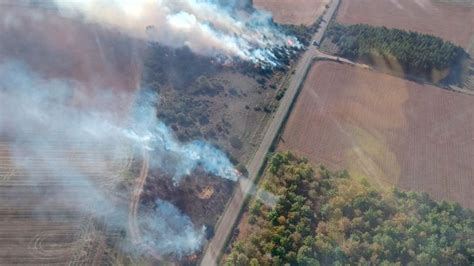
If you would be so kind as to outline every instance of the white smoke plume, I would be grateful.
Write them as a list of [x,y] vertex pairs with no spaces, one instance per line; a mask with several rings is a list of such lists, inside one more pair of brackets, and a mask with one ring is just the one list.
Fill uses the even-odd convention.
[[241,1],[194,0],[55,0],[61,11],[66,14],[78,13],[93,22],[99,23],[120,29],[135,37],[153,40],[172,47],[179,47],[188,46],[194,53],[211,56],[219,56],[229,60],[237,58],[265,66],[273,67],[279,65],[275,50],[286,51],[290,48],[297,48],[301,46],[296,38],[281,33],[275,26],[269,13],[255,10],[238,8]]
[[225,154],[208,143],[199,140],[187,143],[180,143],[173,135],[170,129],[162,122],[156,118],[156,110],[153,104],[157,102],[156,94],[149,92],[143,92],[135,107],[134,121],[138,121],[132,127],[124,131],[125,136],[129,139],[149,150],[155,155],[153,164],[161,169],[166,171],[173,176],[174,181],[178,184],[184,176],[190,175],[197,167],[201,167],[206,171],[220,177],[234,181],[237,181],[238,175],[231,163]]
[[[173,254],[180,256],[191,254],[200,249],[205,233],[205,228],[196,229],[189,217],[184,214],[169,202],[158,199],[156,202],[156,209],[154,213],[146,219],[142,219],[141,223],[142,227],[147,229],[148,232],[152,232],[155,233],[144,236],[144,240],[147,245],[159,251],[164,254]],[[168,217],[165,219],[162,217]]]
[[[86,98],[80,94],[78,81],[70,80],[48,79],[33,71],[25,64],[15,61],[0,63],[0,135],[11,140],[12,157],[17,167],[26,171],[31,184],[43,185],[46,181],[61,188],[55,189],[51,186],[46,202],[38,202],[38,209],[47,209],[51,202],[58,202],[62,205],[88,215],[103,217],[109,227],[127,231],[127,205],[119,207],[110,193],[124,178],[112,173],[111,167],[104,162],[106,157],[113,161],[119,161],[126,158],[130,146],[141,149],[147,149],[156,156],[151,165],[167,171],[178,185],[182,177],[191,173],[195,168],[199,167],[215,175],[233,180],[238,178],[231,163],[222,152],[203,142],[179,143],[165,125],[156,120],[157,96],[150,93],[137,92],[130,117],[124,119],[122,114],[110,113],[100,109],[96,109],[75,104],[75,98]],[[190,219],[168,202],[158,200],[155,211],[138,217],[138,221],[147,231],[145,240],[161,254],[185,255],[199,250],[204,230],[195,228]],[[109,89],[102,88],[99,103],[112,105],[118,99],[132,95],[122,95],[118,92],[110,93]],[[82,159],[69,160],[72,154],[81,154],[83,149],[92,145],[92,149],[87,152]],[[63,151],[51,153],[59,145]],[[32,164],[32,158],[41,162]]]

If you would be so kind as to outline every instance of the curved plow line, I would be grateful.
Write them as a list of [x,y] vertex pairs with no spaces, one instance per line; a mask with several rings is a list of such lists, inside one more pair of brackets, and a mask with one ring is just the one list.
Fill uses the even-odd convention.
[[143,162],[138,179],[132,193],[129,210],[129,232],[131,236],[131,240],[133,245],[140,247],[144,249],[154,258],[158,260],[162,260],[161,256],[150,246],[143,242],[139,226],[137,219],[138,209],[142,192],[148,175],[149,159],[149,154],[143,149]]

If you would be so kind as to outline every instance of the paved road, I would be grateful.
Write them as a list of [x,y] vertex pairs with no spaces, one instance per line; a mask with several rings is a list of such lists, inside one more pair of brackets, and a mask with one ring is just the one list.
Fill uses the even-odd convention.
[[[216,265],[218,258],[226,244],[227,240],[231,235],[235,224],[236,223],[240,212],[244,205],[246,196],[251,192],[256,179],[260,170],[263,166],[266,155],[279,132],[287,116],[310,67],[315,58],[320,57],[331,60],[338,60],[330,56],[322,53],[317,50],[315,46],[311,45],[298,62],[286,93],[282,99],[278,109],[274,116],[260,145],[254,157],[248,166],[249,175],[248,179],[240,179],[237,188],[227,207],[216,226],[215,235],[209,243],[202,259],[200,265],[207,266]],[[327,24],[331,19],[341,0],[333,0],[329,8],[325,14],[324,19],[319,30],[315,35],[313,40],[320,43],[327,28]]]
[[314,42],[318,43],[318,45],[320,44],[324,36],[324,34],[327,29],[329,23],[340,4],[340,0],[332,0],[330,5],[326,12],[323,16],[323,19],[320,25],[320,27],[318,31],[315,35],[313,39]]

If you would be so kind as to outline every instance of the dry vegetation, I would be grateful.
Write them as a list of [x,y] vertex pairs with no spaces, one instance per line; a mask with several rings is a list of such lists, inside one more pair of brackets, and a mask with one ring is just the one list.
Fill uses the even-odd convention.
[[228,180],[223,180],[219,177],[211,176],[201,171],[197,171],[190,176],[181,181],[179,185],[175,184],[170,178],[159,171],[153,171],[149,174],[147,184],[144,189],[142,200],[144,206],[153,207],[157,198],[171,202],[190,217],[197,228],[201,228],[205,224],[211,231],[214,226],[225,205],[232,194],[233,186],[233,182]]
[[338,22],[346,24],[353,24],[362,23],[377,26],[385,26],[391,28],[396,28],[420,32],[437,36],[467,48],[470,40],[474,33],[474,8],[470,8],[466,6],[436,2],[429,0],[420,0],[416,1],[410,0],[380,0],[376,1],[366,0],[343,0],[339,9],[337,17]]
[[[216,145],[230,155],[235,163],[245,163],[249,161],[259,144],[268,120],[278,104],[276,96],[279,91],[279,85],[285,76],[284,69],[276,71],[267,71],[248,65],[239,64],[223,66],[211,58],[194,55],[186,48],[174,50],[156,45],[147,51],[147,58],[142,86],[152,89],[160,94],[160,105],[158,109],[158,117],[172,128],[178,139],[184,142],[199,139],[204,139]],[[190,63],[196,67],[189,68]]]
[[266,10],[271,12],[276,22],[284,24],[305,25],[310,25],[315,22],[318,17],[322,14],[325,9],[325,5],[327,5],[331,0],[254,0],[253,2],[256,7],[262,9]]
[[323,62],[316,65],[312,70],[286,127],[279,149],[289,149],[307,157],[315,163],[322,163],[336,169],[346,168],[357,177],[365,177],[382,187],[393,185],[406,189],[428,192],[437,199],[447,199],[459,202],[464,206],[474,209],[474,201],[471,190],[474,181],[474,139],[472,133],[474,129],[474,97],[408,81],[387,75],[367,70],[335,63]]
[[[277,102],[278,85],[285,72],[279,71],[270,75],[250,66],[222,66],[208,58],[203,58],[184,53],[200,64],[190,68],[190,63],[169,49],[158,51],[156,62],[166,62],[164,72],[154,70],[154,74],[164,74],[155,79],[161,85],[149,84],[141,80],[142,55],[146,52],[143,43],[128,38],[122,34],[101,28],[93,24],[85,24],[59,16],[53,12],[11,8],[0,13],[8,11],[16,25],[0,25],[1,44],[0,49],[0,64],[13,58],[23,62],[46,78],[77,80],[80,84],[78,93],[73,96],[71,105],[110,110],[115,108],[120,119],[127,115],[135,91],[141,81],[160,93],[160,104],[158,116],[170,126],[182,141],[205,139],[219,146],[240,162],[245,163],[259,144],[268,120]],[[125,254],[114,249],[115,237],[123,237],[124,232],[109,232],[95,217],[85,217],[70,207],[84,195],[78,195],[73,178],[68,183],[60,182],[69,177],[67,172],[58,177],[43,169],[49,163],[42,158],[29,158],[26,152],[23,157],[36,167],[38,172],[32,173],[41,180],[38,184],[31,178],[31,174],[12,165],[13,156],[7,149],[13,143],[1,135],[0,156],[0,193],[1,197],[0,254],[0,264],[26,263],[32,264],[45,263],[98,265],[108,263]],[[211,229],[231,194],[234,183],[198,172],[186,179],[182,186],[175,186],[168,177],[161,176],[158,172],[151,172],[146,181],[144,192],[138,196],[138,214],[149,211],[158,196],[175,204],[198,225],[207,225]],[[128,207],[131,189],[137,183],[134,177],[140,172],[141,156],[128,157],[127,164],[98,157],[103,147],[94,143],[74,144],[75,150],[65,150],[68,145],[60,142],[63,136],[57,135],[57,149],[45,154],[51,161],[58,160],[65,164],[78,163],[84,170],[83,174],[92,177],[100,189],[120,196],[110,201]],[[105,102],[94,102],[95,96],[105,88],[110,88],[122,96],[121,101]],[[51,202],[48,193],[62,191],[72,202]],[[96,165],[107,166],[108,172],[97,171]],[[166,56],[180,62],[165,61]],[[72,154],[63,158],[63,153]],[[8,131],[3,127],[1,133]],[[175,110],[175,116],[169,114]],[[205,196],[199,197],[206,190]]]

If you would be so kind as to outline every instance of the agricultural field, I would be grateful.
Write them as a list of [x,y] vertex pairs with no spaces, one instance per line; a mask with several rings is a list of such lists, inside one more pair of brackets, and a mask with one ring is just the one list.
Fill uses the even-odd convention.
[[[132,177],[135,164],[140,165],[141,156],[135,157],[133,149],[127,145],[118,147],[112,143],[69,139],[64,132],[47,132],[29,121],[18,121],[13,110],[9,110],[1,117],[0,141],[0,265],[20,264],[29,265],[48,264],[71,265],[95,265],[112,264],[123,259],[121,253],[114,246],[124,238],[122,233],[106,227],[95,210],[83,211],[92,206],[100,206],[102,200],[128,208],[128,191],[118,191],[124,179]],[[0,23],[0,64],[4,75],[6,66],[17,65],[24,73],[16,73],[26,82],[40,77],[30,78],[31,68],[45,80],[69,81],[74,89],[70,95],[61,95],[61,83],[57,82],[58,101],[67,100],[70,105],[80,109],[109,110],[122,119],[133,99],[121,96],[134,94],[139,78],[140,62],[136,60],[142,45],[116,32],[90,26],[61,16],[51,11],[34,11],[24,7],[2,7],[0,15],[10,23]],[[9,87],[0,91],[0,100],[8,106],[16,98],[9,98]],[[105,97],[98,88],[106,88],[121,97]],[[107,200],[95,198],[98,194],[107,196]],[[26,128],[17,128],[22,122]],[[45,89],[39,93],[49,93]],[[51,127],[59,126],[53,123]]]
[[266,10],[271,12],[273,16],[275,21],[279,23],[286,24],[300,25],[302,24],[306,25],[310,25],[315,22],[318,17],[324,12],[326,6],[331,0],[254,0],[253,3],[257,8]]
[[[62,16],[54,11],[29,9],[24,7],[9,7],[0,9],[0,16],[7,18],[8,23],[0,24],[0,33],[2,40],[0,47],[0,62],[13,59],[26,62],[34,69],[51,78],[73,78],[86,85],[95,85],[118,90],[134,90],[140,79],[140,55],[144,46],[142,42],[130,38],[122,33],[92,24],[88,24]],[[102,74],[100,79],[94,79],[94,75],[98,73]],[[23,34],[26,30],[29,34]],[[34,47],[28,44],[34,43]]]
[[[108,152],[117,148],[97,143],[80,143],[45,140],[41,144],[29,142],[14,145],[7,140],[1,140],[0,145],[0,194],[1,198],[0,211],[0,265],[21,264],[36,265],[41,264],[100,265],[112,263],[120,258],[112,243],[121,239],[120,233],[105,229],[98,218],[77,209],[84,209],[84,203],[93,206],[100,206],[90,191],[92,184],[95,188],[110,192],[113,198],[112,192],[122,179],[122,175],[130,170],[134,160],[132,151],[125,149],[113,159],[105,156]],[[41,155],[37,154],[37,145],[42,145]],[[113,201],[126,203],[118,198]],[[88,176],[87,180],[82,176]]]
[[[179,187],[166,175],[147,164],[154,161],[153,152],[147,157],[135,147],[107,145],[92,140],[77,142],[68,139],[65,134],[40,133],[33,118],[32,124],[4,115],[1,120],[0,137],[0,219],[0,264],[73,264],[98,265],[128,263],[137,264],[161,259],[149,246],[138,246],[140,254],[134,257],[134,251],[116,247],[124,243],[141,244],[147,228],[141,224],[142,218],[153,212],[157,198],[170,202],[197,225],[212,229],[233,191],[234,182],[204,173],[201,169],[188,175]],[[195,55],[187,49],[157,49],[152,45],[133,39],[118,31],[64,17],[50,10],[32,10],[12,7],[0,10],[9,23],[0,24],[0,67],[14,63],[22,66],[25,80],[39,80],[48,85],[50,80],[65,82],[71,90],[57,99],[61,105],[64,101],[68,107],[87,117],[88,111],[100,114],[105,113],[113,125],[127,124],[132,119],[132,106],[140,89],[145,88],[159,95],[159,106],[154,110],[159,119],[169,126],[175,137],[183,143],[200,140],[213,144],[228,154],[234,164],[245,164],[259,145],[268,121],[278,103],[276,98],[281,80],[287,77],[284,69],[270,73],[246,64],[224,65],[211,58]],[[103,202],[118,206],[87,212],[83,211],[89,206],[99,206]],[[105,215],[106,223],[100,214],[108,210],[119,210],[117,220]],[[16,136],[15,128],[23,125],[34,132],[23,132],[22,138]],[[1,101],[12,101],[8,94],[0,91]],[[63,121],[53,121],[51,127],[61,127]],[[27,140],[37,140],[33,152]],[[149,65],[145,58],[164,66]],[[76,126],[74,116],[65,120]],[[197,65],[190,69],[188,58]],[[116,222],[119,230],[109,227]],[[106,198],[95,198],[90,195],[100,195]],[[122,143],[111,139],[112,144]],[[148,78],[149,72],[156,77]]]
[[[472,223],[474,216],[472,210],[461,208],[459,203],[435,202],[427,194],[412,192],[402,192],[396,189],[386,192],[378,191],[365,182],[359,182],[350,177],[348,172],[332,172],[323,167],[315,167],[302,158],[295,157],[291,152],[276,153],[269,158],[264,178],[259,186],[260,193],[250,200],[234,233],[221,264],[229,266],[238,265],[380,265],[388,264],[415,265],[451,264],[468,266],[472,260],[472,253],[468,250],[472,243],[472,238],[458,236],[471,236],[474,232]],[[264,193],[279,199],[273,202],[257,196]]]
[[403,189],[428,192],[436,199],[446,199],[459,202],[465,207],[474,208],[474,200],[471,195],[474,179],[474,115],[474,97],[410,81],[364,69],[336,63],[320,62],[315,65],[311,71],[294,110],[290,116],[279,146],[279,150],[291,150],[310,159],[314,163],[321,163],[333,169],[346,168],[355,178],[365,178],[382,188],[397,186]]
[[337,14],[337,21],[344,24],[356,24],[360,23],[369,24],[375,26],[385,26],[391,28],[396,28],[420,32],[437,36],[466,48],[468,47],[471,39],[474,34],[474,9],[468,5],[454,4],[449,4],[444,1],[418,0],[420,1],[406,0],[382,0],[378,1],[364,0],[343,0]]
[[[9,23],[0,23],[0,64],[17,63],[24,64],[46,78],[52,78],[60,80],[72,80],[80,84],[73,95],[75,103],[86,108],[90,107],[103,110],[113,110],[118,113],[125,111],[130,103],[130,97],[124,97],[135,92],[140,80],[141,56],[144,46],[140,41],[134,40],[117,31],[105,29],[93,24],[86,24],[60,15],[52,11],[30,9],[23,7],[9,7],[0,9],[0,16],[6,19]],[[106,102],[94,100],[100,98],[102,89],[108,89],[121,96]]]

